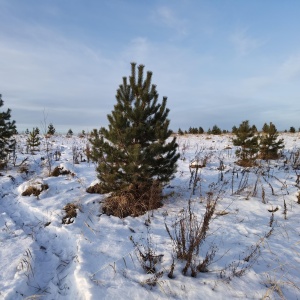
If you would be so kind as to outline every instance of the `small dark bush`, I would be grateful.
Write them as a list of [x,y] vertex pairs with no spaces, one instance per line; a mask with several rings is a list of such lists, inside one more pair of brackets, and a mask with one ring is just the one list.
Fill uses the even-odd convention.
[[62,220],[62,224],[70,224],[74,222],[74,218],[78,217],[77,216],[77,211],[75,210],[79,207],[73,203],[68,203],[63,209],[66,213]]
[[25,196],[29,196],[33,195],[35,196],[39,196],[41,192],[48,189],[49,188],[48,184],[43,184],[42,183],[41,188],[39,188],[35,186],[30,186],[20,195]]
[[56,177],[60,176],[61,175],[67,175],[72,174],[70,175],[74,176],[74,172],[73,174],[72,172],[68,170],[64,170],[64,168],[62,167],[56,166],[58,167],[54,167],[56,168],[52,171],[51,176]]

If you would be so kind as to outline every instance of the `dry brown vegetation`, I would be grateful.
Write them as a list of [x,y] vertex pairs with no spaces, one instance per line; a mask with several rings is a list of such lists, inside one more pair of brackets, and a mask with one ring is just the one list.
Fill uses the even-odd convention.
[[35,196],[39,196],[41,192],[48,189],[49,188],[48,184],[40,184],[40,186],[30,186],[20,195],[25,196],[29,196],[33,195]]
[[156,209],[162,206],[162,189],[161,185],[158,181],[154,181],[150,188],[144,184],[140,184],[137,186],[131,186],[126,190],[114,195],[114,194],[108,197],[103,204],[102,209],[105,214],[109,215],[113,215],[118,217],[123,218],[127,216],[138,216],[143,214],[150,210]]

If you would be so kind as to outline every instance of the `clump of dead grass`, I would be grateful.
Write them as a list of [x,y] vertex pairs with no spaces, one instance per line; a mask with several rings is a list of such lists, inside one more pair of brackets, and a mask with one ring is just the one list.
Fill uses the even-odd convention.
[[52,172],[51,171],[51,176],[56,177],[60,176],[61,175],[67,175],[71,174],[69,175],[74,176],[74,173],[70,172],[72,171],[66,170],[62,167],[57,166],[57,168],[56,166]]
[[103,194],[103,191],[100,183],[96,183],[96,184],[89,186],[86,190],[87,193],[96,194]]
[[121,192],[114,193],[107,198],[103,204],[102,209],[103,213],[109,215],[113,215],[122,218],[129,216],[137,217],[144,214],[150,210],[156,209],[162,206],[162,186],[158,181],[154,181],[151,185],[145,183],[141,183],[136,185],[131,185],[126,189]]
[[63,209],[64,210],[66,214],[63,218],[62,220],[62,224],[70,224],[74,222],[74,218],[78,217],[77,216],[77,213],[78,205],[77,205],[73,203],[67,203]]
[[21,195],[24,196],[29,196],[33,195],[38,197],[41,193],[43,191],[49,189],[49,188],[48,184],[44,184],[38,183],[39,184],[29,186]]

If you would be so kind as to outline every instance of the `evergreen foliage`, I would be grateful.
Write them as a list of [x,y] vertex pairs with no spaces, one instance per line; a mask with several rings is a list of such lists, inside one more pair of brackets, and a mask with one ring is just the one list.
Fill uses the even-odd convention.
[[181,129],[180,127],[178,130],[178,134],[181,135],[185,134],[184,133]]
[[34,129],[29,133],[28,139],[27,137],[26,143],[31,152],[31,153],[35,153],[33,152],[38,151],[38,147],[40,144],[39,130],[36,126],[36,128],[32,128]]
[[222,132],[220,128],[216,125],[214,125],[211,131],[211,134],[215,135],[219,135],[223,133]]
[[254,133],[257,133],[258,131],[256,125],[252,125],[252,129]]
[[67,133],[67,136],[72,136],[73,134],[73,132],[70,128]]
[[[109,125],[108,129],[102,127],[99,131],[95,129],[91,134],[90,141],[92,145],[91,159],[97,162],[97,170],[102,193],[113,192],[111,199],[122,201],[127,201],[127,211],[118,216],[123,217],[132,213],[129,208],[138,204],[142,208],[137,214],[143,213],[148,209],[156,208],[151,204],[151,191],[153,186],[162,186],[172,178],[176,168],[176,163],[178,159],[176,138],[166,141],[171,135],[171,130],[168,129],[170,122],[167,118],[169,110],[166,106],[167,98],[163,97],[162,103],[158,104],[158,95],[155,84],[151,84],[152,72],[148,71],[144,81],[144,65],[139,65],[136,72],[136,63],[131,63],[131,75],[128,82],[126,77],[123,77],[123,82],[117,91],[116,98],[117,102],[112,113],[108,115]],[[156,193],[162,189],[156,189]]]
[[259,150],[258,140],[258,136],[254,134],[256,133],[256,132],[253,127],[254,126],[250,127],[248,119],[247,121],[243,121],[237,129],[235,133],[236,137],[237,138],[233,139],[233,144],[236,146],[240,146],[240,147],[237,151],[236,149],[236,154],[239,159],[238,164],[244,166],[252,166],[255,162],[256,157]]
[[264,133],[268,133],[269,129],[269,125],[266,123],[265,122],[262,128],[262,132]]
[[262,159],[276,159],[280,156],[279,155],[278,151],[284,148],[284,141],[285,140],[281,139],[278,140],[278,135],[279,135],[275,125],[274,125],[271,121],[269,125],[265,123],[262,129],[263,130],[263,134],[260,138],[260,155]]
[[[15,121],[10,121],[11,115],[11,110],[7,108],[7,112],[0,112],[0,167],[6,164],[8,159],[8,155],[15,150],[16,144],[16,142],[13,136],[16,132],[16,128]],[[4,103],[2,99],[2,95],[0,93],[0,107],[2,107]]]
[[296,131],[295,127],[291,126],[289,132],[291,133],[295,133]]
[[52,135],[54,135],[56,130],[55,129],[52,123],[51,122],[48,126],[48,129],[47,134]]

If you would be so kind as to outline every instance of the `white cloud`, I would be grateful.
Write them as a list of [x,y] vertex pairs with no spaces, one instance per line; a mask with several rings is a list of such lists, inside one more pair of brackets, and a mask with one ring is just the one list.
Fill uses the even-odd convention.
[[237,31],[233,33],[230,37],[230,41],[232,42],[235,48],[235,49],[239,56],[245,56],[249,54],[253,51],[262,46],[262,45],[266,42],[261,40],[250,37],[248,33],[248,29],[238,29]]
[[167,27],[171,29],[175,30],[176,34],[181,37],[187,35],[187,21],[184,19],[179,18],[172,9],[166,6],[162,6],[158,8],[157,8],[153,15],[153,18],[156,23],[162,24]]
[[279,71],[280,75],[280,79],[281,78],[285,80],[292,80],[300,77],[300,54],[296,55],[294,55],[289,57],[281,66]]

